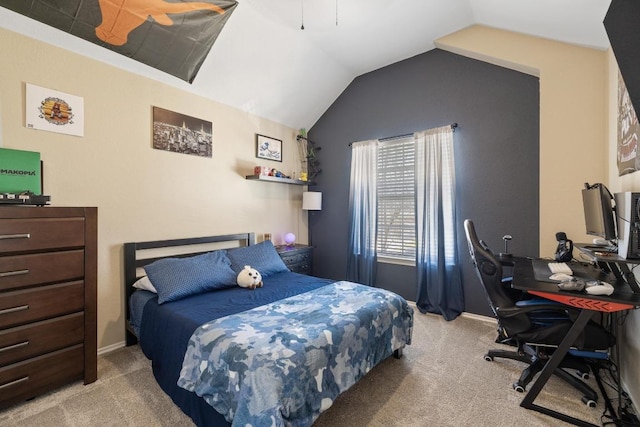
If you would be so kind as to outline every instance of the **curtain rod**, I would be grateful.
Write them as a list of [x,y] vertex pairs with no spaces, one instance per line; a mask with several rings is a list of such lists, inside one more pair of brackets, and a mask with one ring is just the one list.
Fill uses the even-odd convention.
[[[407,134],[399,135],[382,138],[377,139],[381,142],[392,141],[390,140],[405,138],[413,135],[413,133],[409,133]],[[458,123],[453,123],[450,125],[453,132],[455,132],[455,130],[458,126]],[[349,143],[348,146],[351,147],[353,143]]]

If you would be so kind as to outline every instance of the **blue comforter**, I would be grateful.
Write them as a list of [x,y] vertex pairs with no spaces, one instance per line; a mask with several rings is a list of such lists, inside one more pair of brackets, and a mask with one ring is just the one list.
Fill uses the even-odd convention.
[[391,292],[343,281],[209,322],[196,329],[191,338],[184,359],[178,385],[202,397],[235,426],[310,426],[320,413],[332,405],[334,399],[380,362],[411,341],[413,312],[404,299]]

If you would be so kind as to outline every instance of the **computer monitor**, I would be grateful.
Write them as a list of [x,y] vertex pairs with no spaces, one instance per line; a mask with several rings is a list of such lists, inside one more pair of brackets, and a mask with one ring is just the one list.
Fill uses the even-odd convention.
[[593,185],[585,184],[585,189],[582,190],[583,205],[586,229],[587,234],[600,237],[609,241],[616,241],[615,215],[612,203],[612,196],[608,189],[602,184],[598,183]]

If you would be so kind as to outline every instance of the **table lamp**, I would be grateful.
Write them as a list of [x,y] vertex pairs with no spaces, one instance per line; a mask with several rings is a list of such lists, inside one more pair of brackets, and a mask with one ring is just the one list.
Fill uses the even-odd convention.
[[322,192],[303,192],[302,209],[305,210],[311,210],[313,211],[318,210],[322,210]]

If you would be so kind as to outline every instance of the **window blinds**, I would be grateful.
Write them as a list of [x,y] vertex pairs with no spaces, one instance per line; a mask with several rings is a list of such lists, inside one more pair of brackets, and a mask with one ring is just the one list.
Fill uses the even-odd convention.
[[415,149],[413,136],[380,143],[377,166],[378,192],[378,232],[377,247],[378,255],[382,256],[411,259],[415,259],[416,244],[415,233]]

